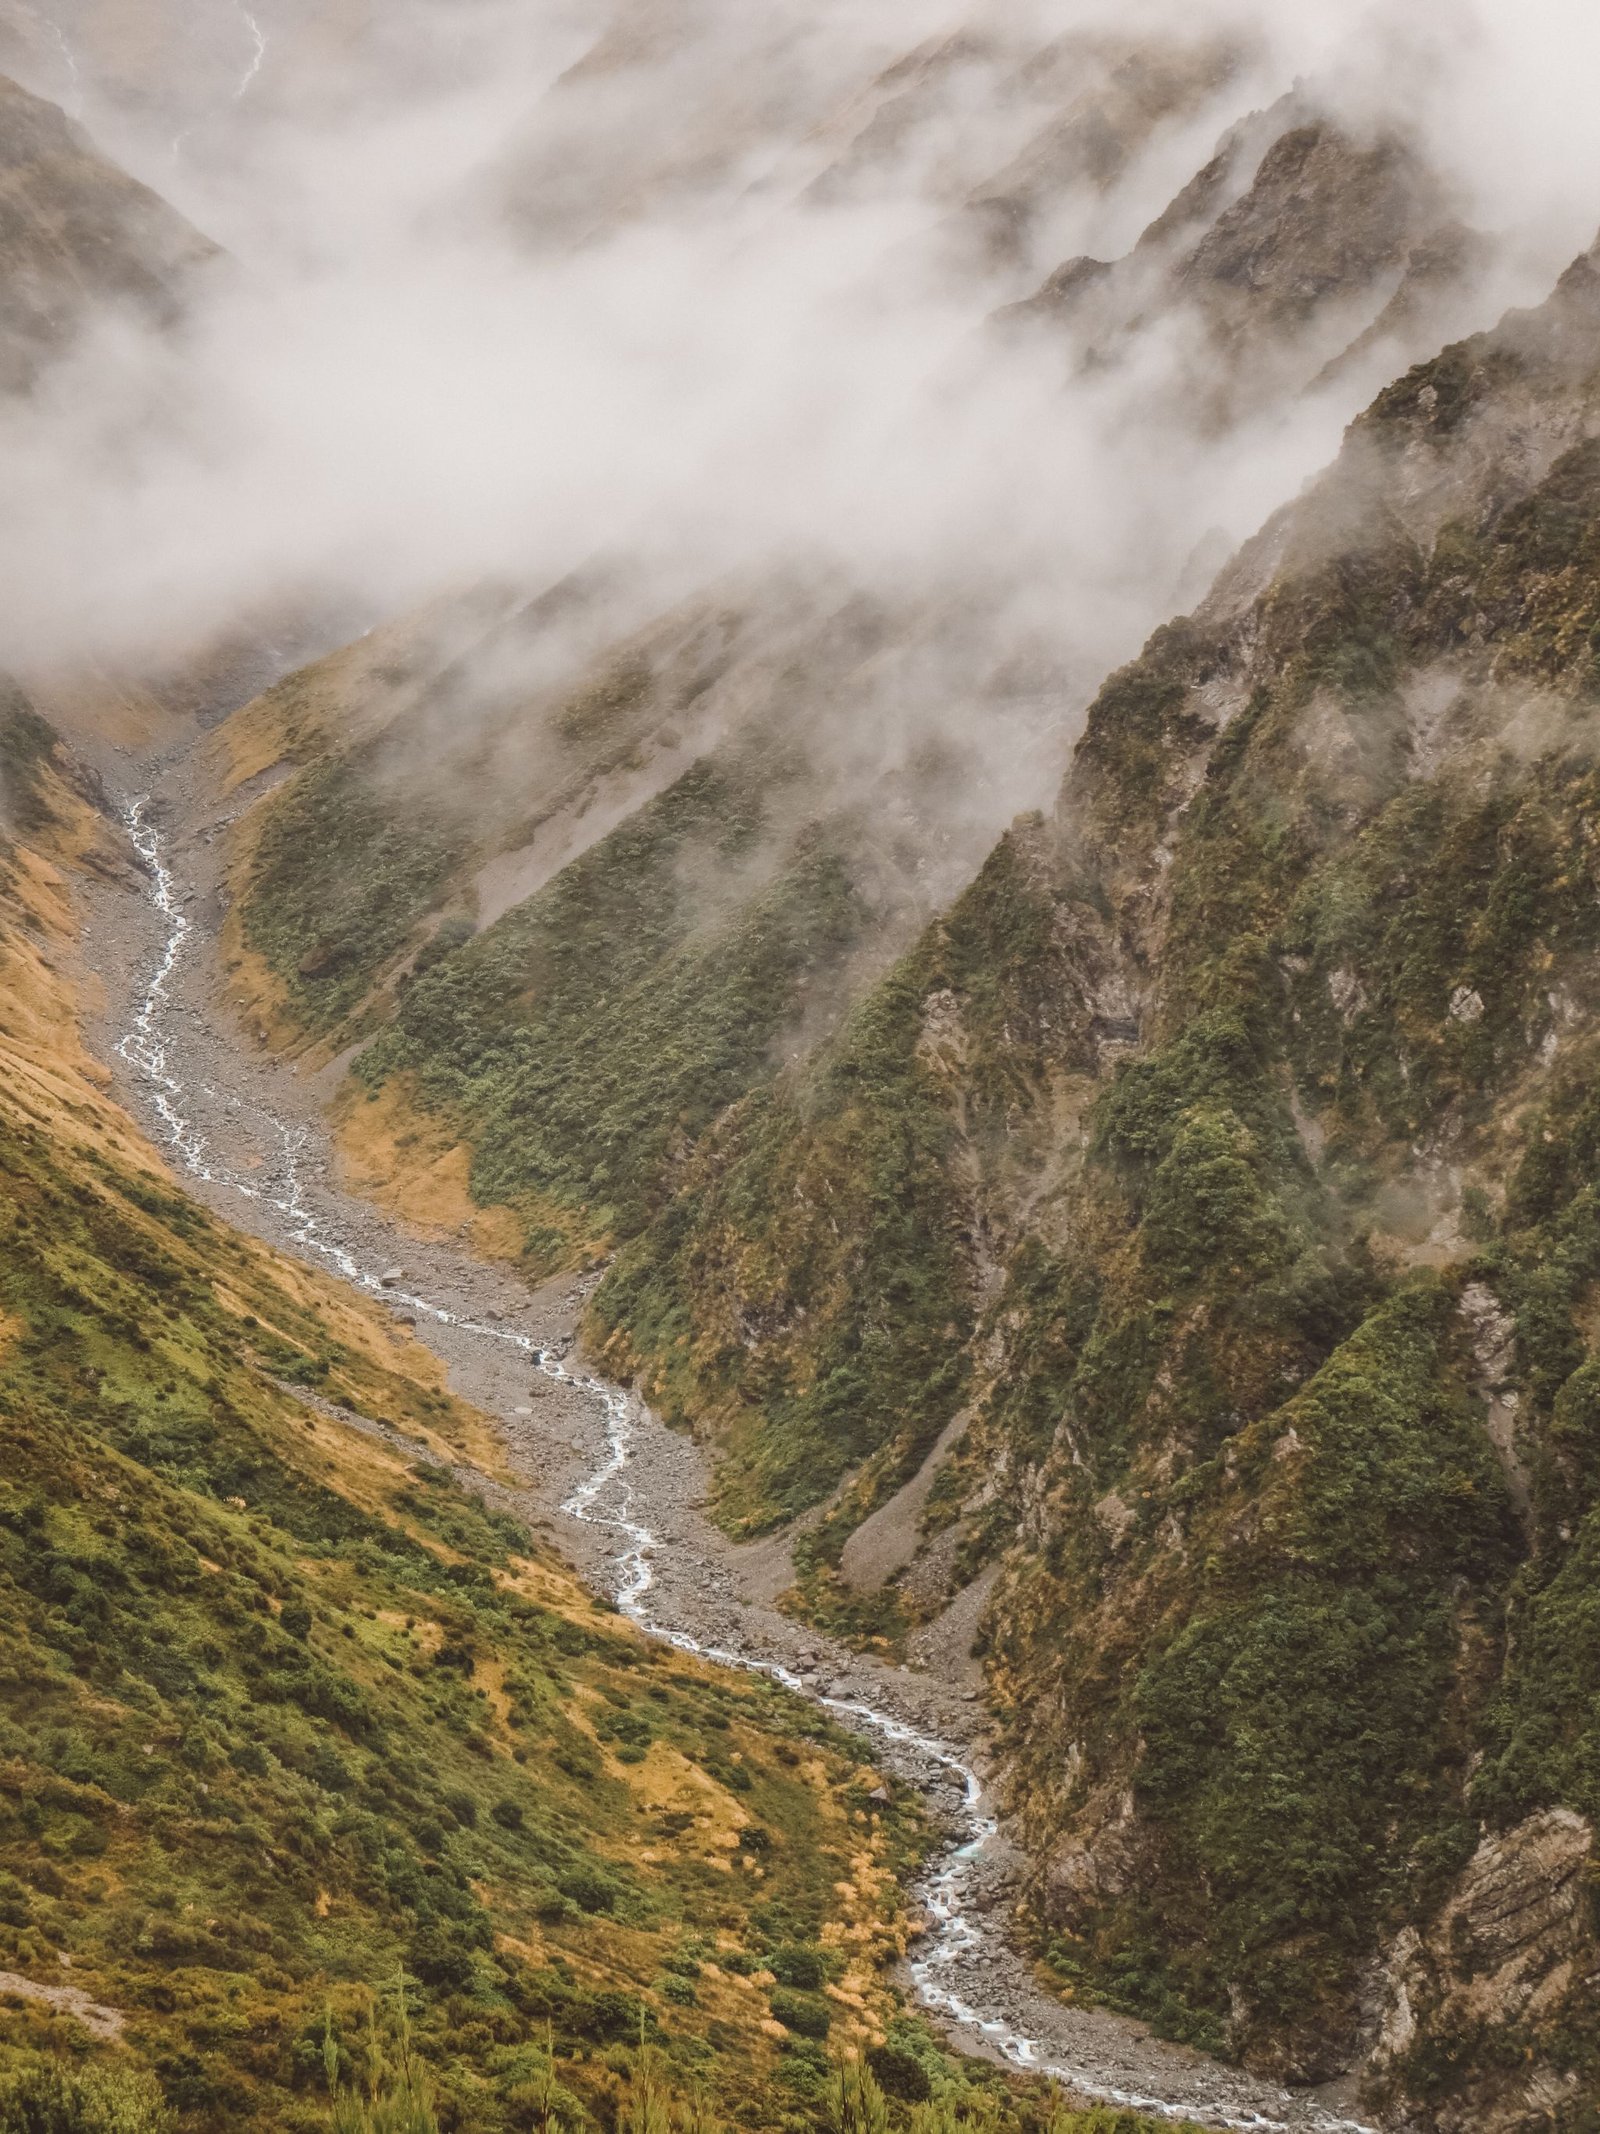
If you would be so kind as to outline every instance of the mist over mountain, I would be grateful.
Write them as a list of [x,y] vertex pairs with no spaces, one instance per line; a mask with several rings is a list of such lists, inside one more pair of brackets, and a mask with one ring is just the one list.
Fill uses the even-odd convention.
[[1600,1763],[1596,750],[1600,696],[1600,21],[1565,0],[1462,5],[724,0],[334,0],[0,0],[0,991],[0,2132],[346,2128],[595,2134],[1095,2134],[1089,2108],[1290,2134],[1591,2134],[1600,2121]]
[[[1533,299],[1589,234],[1582,130],[1561,125],[1571,46],[1534,20],[1517,32],[1516,64],[1546,59],[1544,164],[1533,164],[1527,99],[1509,97],[1488,137],[1475,114],[1502,34],[1306,18],[1289,31],[1222,11],[1214,21],[1046,9],[960,23],[901,6],[837,11],[644,10],[617,20],[556,9],[532,25],[496,8],[279,18],[222,10],[187,55],[213,86],[219,138],[186,128],[188,83],[160,65],[182,29],[137,9],[57,22],[78,75],[25,11],[12,19],[24,79],[69,95],[111,148],[227,249],[241,270],[192,317],[180,347],[114,334],[88,347],[8,445],[31,533],[6,560],[24,590],[14,657],[84,642],[117,657],[163,627],[204,634],[265,592],[340,591],[358,625],[483,573],[508,574],[534,593],[600,554],[628,556],[668,594],[751,562],[819,550],[884,592],[989,574],[1050,617],[1120,615],[1121,652],[1162,612],[1145,590],[1153,543],[1171,571],[1213,526],[1237,541],[1322,461],[1363,398],[1428,339],[1421,319],[1330,396],[1250,395],[1242,437],[1222,454],[1168,437],[1235,355],[1204,286],[1251,278],[1252,236],[1198,264],[1194,303],[1154,306],[1140,345],[1065,393],[1054,352],[1016,345],[1003,360],[979,329],[1075,259],[1126,256],[1236,128],[1307,81],[1313,108],[1360,141],[1394,137],[1430,176],[1437,214],[1499,241],[1471,276],[1475,311],[1448,326],[1488,325],[1510,295]],[[1301,389],[1380,317],[1404,277],[1396,228],[1364,258],[1306,260],[1307,291],[1259,308],[1325,314],[1284,384]],[[1223,207],[1260,165],[1249,130],[1211,182]],[[97,591],[92,616],[74,598],[92,550]],[[1541,175],[1564,195],[1559,229]]]

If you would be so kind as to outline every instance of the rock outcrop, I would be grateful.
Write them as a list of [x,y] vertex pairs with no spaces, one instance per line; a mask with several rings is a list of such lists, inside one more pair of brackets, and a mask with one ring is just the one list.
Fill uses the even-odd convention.
[[1471,2094],[1445,2105],[1433,2123],[1449,2134],[1532,2134],[1578,2104],[1586,2086],[1580,2072],[1545,2049],[1556,2025],[1585,2027],[1600,1980],[1600,1943],[1594,1923],[1594,1829],[1584,1817],[1561,1808],[1538,1812],[1506,1832],[1485,1836],[1438,1914],[1422,1928],[1408,1927],[1397,1936],[1379,1973],[1378,2034],[1368,2065],[1385,2093],[1415,2109],[1430,2085],[1431,2063],[1452,2052],[1471,2056],[1481,2069]]

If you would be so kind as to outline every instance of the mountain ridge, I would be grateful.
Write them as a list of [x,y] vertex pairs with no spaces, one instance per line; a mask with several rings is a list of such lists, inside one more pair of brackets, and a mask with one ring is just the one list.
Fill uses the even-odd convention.
[[[745,245],[882,228],[865,324],[915,318],[945,337],[919,419],[937,465],[999,434],[951,428],[968,394],[1037,411],[1041,465],[1016,514],[1082,513],[1081,546],[968,535],[875,557],[881,526],[800,560],[754,537],[735,571],[619,547],[542,584],[481,572],[251,693],[327,620],[179,646],[160,684],[63,670],[0,685],[0,1580],[0,1840],[0,2123],[109,2134],[99,2069],[140,2127],[314,2127],[411,2110],[421,2129],[1101,2134],[1035,2084],[951,2058],[900,1998],[924,1820],[864,1749],[784,1692],[644,1641],[583,1589],[521,1515],[566,1500],[564,1421],[505,1426],[552,1467],[529,1496],[497,1431],[411,1337],[403,1265],[356,1297],[177,1191],[84,1046],[75,905],[92,879],[125,911],[137,877],[102,785],[147,765],[187,842],[173,934],[221,966],[162,1012],[230,1152],[223,1084],[283,1148],[228,1188],[275,1194],[332,1118],[344,1183],[410,1225],[416,1253],[473,1245],[496,1295],[560,1274],[596,1365],[705,1449],[717,1543],[667,1575],[706,1583],[696,1651],[781,1590],[781,1634],[982,1681],[1009,1869],[975,1899],[1060,2002],[1147,2027],[1155,2066],[1220,2065],[1411,2134],[1593,2134],[1597,2104],[1600,1437],[1600,242],[1538,303],[1486,322],[1518,254],[1408,117],[1367,121],[1349,82],[1262,95],[1259,51],[973,22],[910,48],[654,5],[626,11],[488,152],[452,159],[449,212],[509,270],[561,274],[731,216]],[[175,355],[217,253],[41,101],[0,83],[13,273],[0,362],[21,436],[36,388],[109,322]],[[1204,524],[1211,498],[1283,497],[1296,451],[1364,397],[1333,459],[1240,546]],[[698,1455],[661,1432],[686,1522]],[[673,1547],[622,1511],[639,1567]],[[210,975],[245,1037],[217,1040]],[[993,2033],[1026,2058],[1019,1999]]]

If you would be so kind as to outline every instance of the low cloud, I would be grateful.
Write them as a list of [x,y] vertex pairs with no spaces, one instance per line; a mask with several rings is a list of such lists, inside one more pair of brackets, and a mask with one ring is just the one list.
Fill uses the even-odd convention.
[[[1230,427],[1193,422],[1194,384],[1215,351],[1181,310],[1155,314],[1087,366],[1046,334],[998,336],[984,322],[1074,251],[1125,252],[1236,121],[1304,79],[1355,128],[1407,127],[1468,220],[1500,241],[1464,323],[1488,324],[1507,300],[1534,298],[1600,219],[1600,151],[1584,91],[1600,58],[1600,25],[1571,5],[1295,8],[1045,4],[951,10],[911,0],[743,7],[730,0],[668,0],[632,8],[419,7],[331,18],[270,1],[211,22],[203,54],[209,104],[94,39],[96,16],[58,0],[85,124],[230,250],[181,335],[108,318],[0,421],[8,500],[0,557],[9,592],[0,656],[31,667],[90,656],[139,664],[297,601],[357,628],[448,588],[491,577],[537,590],[601,556],[632,571],[640,616],[725,575],[821,566],[889,601],[977,600],[1011,641],[1091,675],[1127,654],[1193,583],[1194,559],[1241,538],[1333,454],[1343,426],[1382,379],[1383,353],[1319,389],[1267,395]],[[1195,58],[1231,47],[1235,63],[1131,137],[1123,158],[1057,185],[1010,256],[986,253],[962,226],[962,201],[1012,167],[1072,102],[1102,92],[1132,51],[1166,42]],[[35,86],[60,88],[35,36]]]

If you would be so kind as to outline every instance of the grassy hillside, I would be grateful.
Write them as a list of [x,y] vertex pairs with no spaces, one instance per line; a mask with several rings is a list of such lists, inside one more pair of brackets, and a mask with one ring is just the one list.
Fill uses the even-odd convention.
[[750,1082],[764,1075],[780,1032],[798,1017],[809,974],[847,948],[864,917],[842,855],[824,833],[805,830],[771,850],[783,789],[766,745],[702,763],[529,902],[415,977],[390,1028],[362,1055],[357,1075],[372,1090],[400,1071],[425,1103],[464,1125],[475,1150],[474,1197],[524,1210],[532,1263],[558,1266],[578,1236],[636,1232],[661,1199],[668,1166]]
[[[116,864],[115,849],[42,723],[14,700],[0,730],[7,775],[0,937],[7,1007],[0,1014],[0,1679],[0,2125],[130,2126],[142,2069],[183,2127],[329,2125],[333,2088],[358,2089],[408,2041],[441,2126],[490,2130],[546,2124],[607,2125],[636,2090],[642,2039],[661,2096],[694,2094],[744,2125],[807,2123],[825,2108],[830,2050],[902,2036],[937,2072],[939,2055],[901,2020],[884,1972],[908,1930],[902,1886],[923,1841],[915,1812],[866,1799],[879,1780],[858,1749],[780,1691],[669,1656],[592,1602],[525,1528],[451,1479],[497,1458],[483,1421],[448,1397],[431,1356],[349,1293],[235,1235],[172,1188],[80,1054],[57,964],[69,932],[65,868]],[[67,2070],[104,2065],[110,2090],[74,2081],[70,2118],[48,2118],[27,2072],[42,2056]]]

